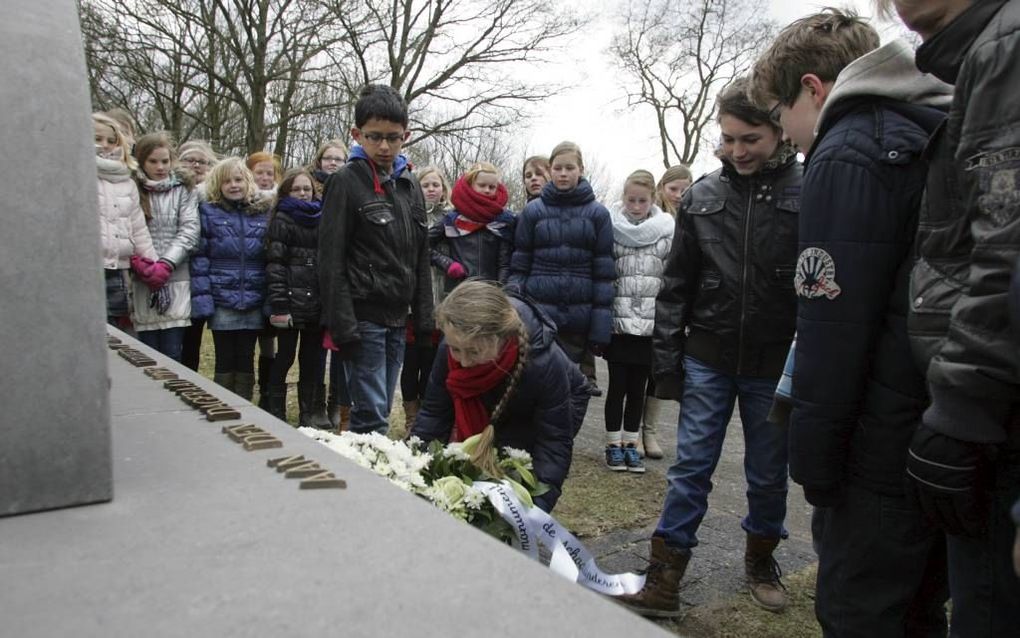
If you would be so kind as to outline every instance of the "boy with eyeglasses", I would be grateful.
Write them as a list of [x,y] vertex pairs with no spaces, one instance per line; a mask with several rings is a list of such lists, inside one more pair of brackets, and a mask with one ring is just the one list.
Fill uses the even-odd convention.
[[792,377],[792,412],[789,419],[790,476],[803,486],[806,499],[816,507],[813,528],[819,559],[815,612],[825,636],[946,636],[945,538],[906,499],[903,482],[908,446],[928,399],[922,374],[913,364],[906,325],[912,249],[927,167],[922,155],[928,136],[944,119],[952,91],[949,86],[915,70],[910,47],[899,40],[880,47],[878,32],[851,12],[828,9],[788,25],[754,66],[751,97],[772,115],[805,156],[795,286],[798,296],[797,336]]
[[351,150],[349,162],[326,180],[319,245],[320,283],[328,345],[338,349],[337,356],[344,360],[353,404],[350,429],[356,432],[385,431],[404,351],[405,325],[409,312],[415,317],[417,334],[430,335],[434,325],[425,204],[421,188],[400,148],[409,136],[407,107],[400,95],[388,85],[367,85],[355,106],[355,126],[350,132],[357,144]]

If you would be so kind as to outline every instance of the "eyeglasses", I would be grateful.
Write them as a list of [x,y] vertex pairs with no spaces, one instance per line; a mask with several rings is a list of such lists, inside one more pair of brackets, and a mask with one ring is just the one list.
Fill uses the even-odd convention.
[[323,156],[321,159],[322,162],[342,162],[346,161],[346,158],[341,156]]
[[204,166],[208,166],[212,163],[207,160],[199,158],[181,158],[179,162],[186,164]]
[[373,144],[378,144],[384,141],[389,145],[393,145],[403,141],[405,135],[396,133],[384,135],[376,132],[370,132],[361,134],[362,139]]
[[768,112],[768,119],[776,125],[780,125],[780,119],[781,115],[780,110],[783,105],[782,101],[778,101]]

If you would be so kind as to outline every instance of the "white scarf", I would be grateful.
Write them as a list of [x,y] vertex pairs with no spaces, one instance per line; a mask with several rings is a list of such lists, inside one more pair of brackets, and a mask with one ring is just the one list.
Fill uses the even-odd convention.
[[122,161],[115,159],[110,159],[96,155],[97,173],[99,178],[109,182],[120,182],[125,181],[131,178],[131,172],[127,165]]
[[653,244],[666,237],[672,237],[674,230],[675,221],[673,217],[663,212],[658,206],[653,204],[648,216],[642,220],[636,220],[626,213],[624,202],[616,202],[610,210],[615,242],[628,247],[640,247]]

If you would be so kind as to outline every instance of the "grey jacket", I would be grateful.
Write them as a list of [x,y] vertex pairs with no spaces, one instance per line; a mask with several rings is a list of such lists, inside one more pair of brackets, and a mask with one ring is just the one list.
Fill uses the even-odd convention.
[[189,257],[198,245],[200,230],[197,195],[194,189],[176,179],[167,189],[165,183],[155,189],[147,188],[144,182],[139,184],[139,189],[145,188],[148,192],[151,216],[148,227],[156,252],[160,259],[170,262],[175,268],[168,283],[172,301],[169,309],[162,316],[155,309],[149,307],[150,292],[147,286],[138,280],[134,280],[134,312],[131,319],[139,331],[162,329],[190,325],[191,304],[190,289]]

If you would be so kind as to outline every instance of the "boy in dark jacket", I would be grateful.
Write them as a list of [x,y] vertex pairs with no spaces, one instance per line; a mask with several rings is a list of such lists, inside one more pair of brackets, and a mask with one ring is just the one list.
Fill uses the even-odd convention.
[[926,205],[921,208],[917,242],[918,259],[911,274],[909,327],[912,347],[928,383],[932,401],[911,444],[906,466],[923,512],[947,532],[950,587],[953,603],[953,635],[1014,635],[1020,624],[1020,583],[1010,569],[1009,546],[1013,531],[1008,509],[1020,494],[1020,368],[1010,336],[1007,304],[1009,275],[1020,252],[1020,85],[1020,0],[930,0],[926,2],[887,0],[880,5],[893,4],[903,21],[925,41],[915,54],[918,68],[956,86],[949,117],[930,142]]
[[386,431],[396,383],[403,358],[406,320],[409,313],[415,317],[417,334],[427,340],[434,325],[425,204],[421,189],[399,149],[409,136],[407,108],[399,94],[389,86],[366,85],[355,107],[355,126],[350,133],[359,144],[352,148],[349,163],[328,178],[325,188],[319,246],[320,280],[325,324],[337,353],[345,362],[353,404],[350,429],[357,432]]
[[921,156],[928,136],[944,118],[951,87],[914,69],[910,47],[898,40],[879,48],[878,32],[852,13],[829,9],[786,26],[754,68],[753,97],[773,113],[788,136],[806,156],[799,229],[799,253],[795,283],[799,299],[790,424],[790,471],[816,509],[816,544],[820,558],[815,611],[826,636],[877,635],[945,635],[945,540],[906,500],[903,489],[906,450],[927,401],[923,377],[912,363],[906,328],[908,272],[927,165]]
[[698,180],[683,194],[671,249],[665,267],[663,287],[656,300],[652,372],[658,398],[682,400],[676,460],[667,472],[668,487],[659,521],[652,538],[648,578],[640,593],[618,597],[619,601],[642,615],[667,617],[680,615],[679,585],[698,539],[696,534],[707,511],[712,476],[720,457],[728,425],[738,400],[745,443],[744,464],[747,483],[748,514],[741,523],[746,535],[744,571],[754,601],[775,612],[787,605],[773,553],[784,535],[787,489],[787,445],[785,429],[765,421],[794,331],[796,300],[793,288],[797,215],[802,170],[794,149],[781,141],[782,130],[747,99],[745,77],[724,88],[717,100],[722,141],[719,156],[724,166]]

